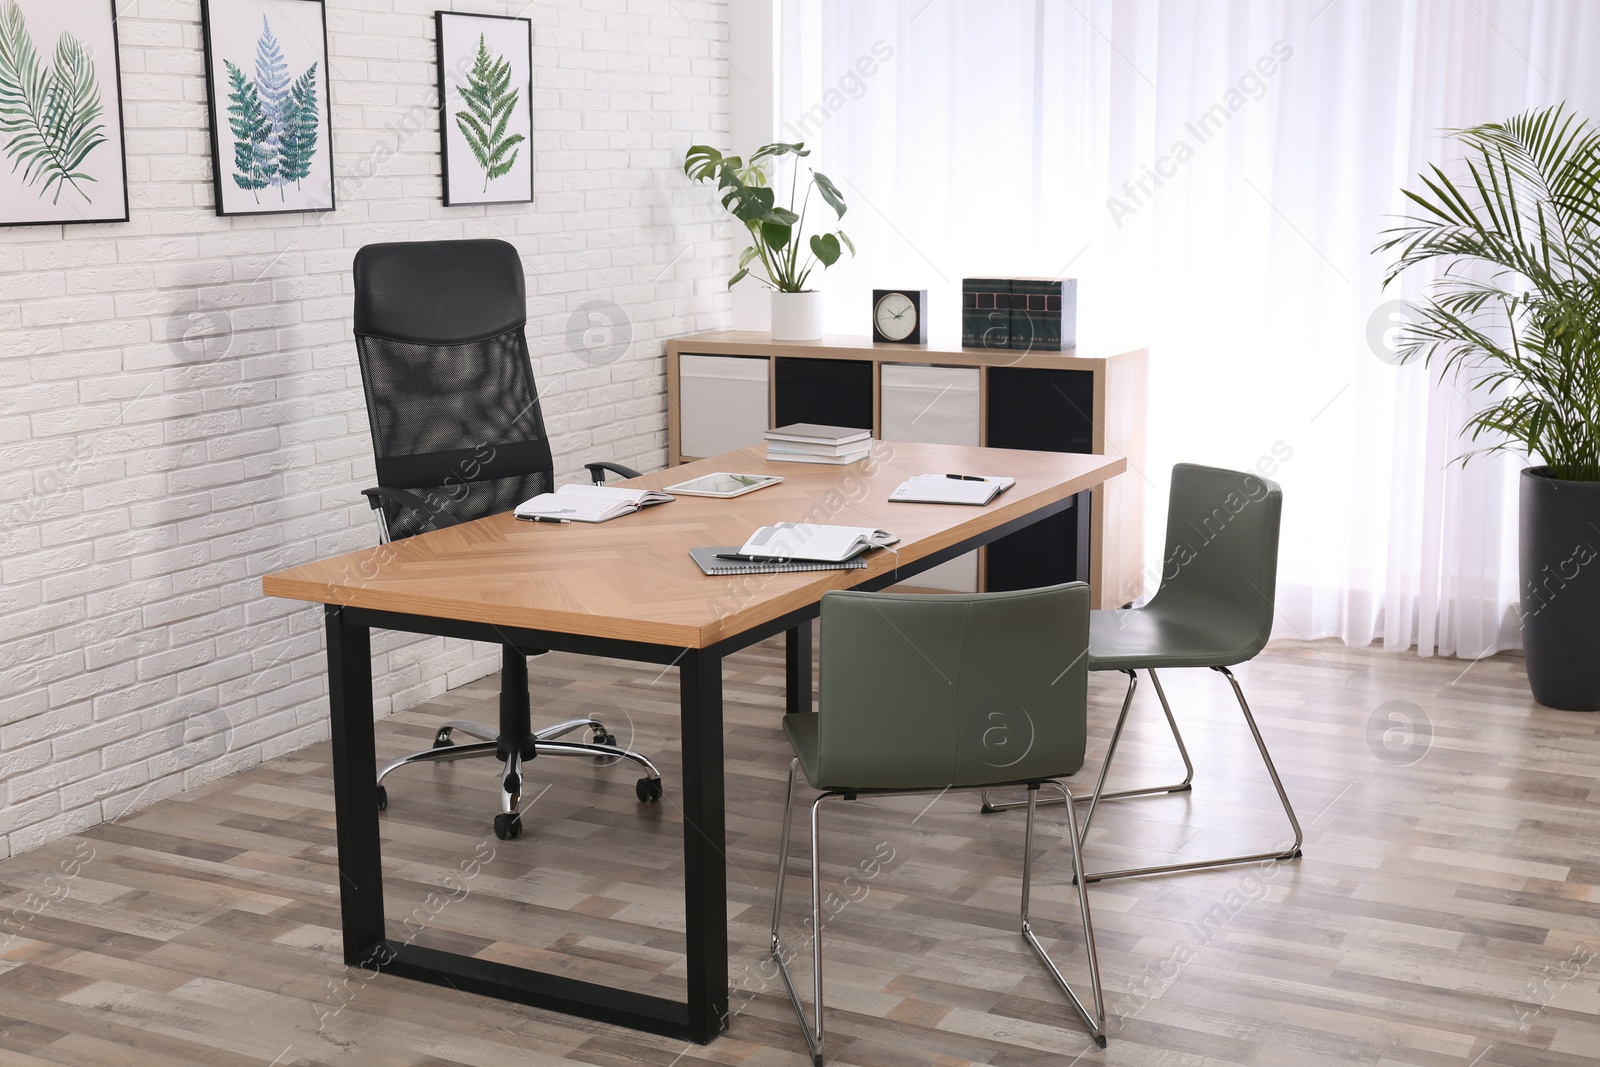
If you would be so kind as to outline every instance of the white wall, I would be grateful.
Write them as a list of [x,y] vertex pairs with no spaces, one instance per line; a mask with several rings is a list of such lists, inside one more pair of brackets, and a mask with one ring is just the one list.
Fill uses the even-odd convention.
[[[439,0],[326,0],[338,209],[328,214],[220,219],[213,212],[198,0],[118,0],[132,221],[124,224],[0,228],[0,783],[0,856],[10,855],[328,736],[320,607],[263,598],[262,573],[373,543],[376,529],[358,489],[373,483],[368,434],[350,330],[350,264],[356,248],[373,241],[498,236],[520,248],[529,277],[529,335],[560,478],[578,478],[581,461],[607,458],[647,468],[664,463],[664,337],[727,324],[730,243],[712,224],[709,196],[681,175],[682,149],[698,140],[726,141],[729,123],[726,0],[477,0],[454,7],[534,21],[534,204],[444,209],[440,197],[433,12]],[[378,712],[385,715],[496,668],[491,647],[379,636],[374,657]],[[614,307],[633,332],[630,348],[618,355],[603,328]],[[576,311],[588,301],[606,302],[597,319]]]

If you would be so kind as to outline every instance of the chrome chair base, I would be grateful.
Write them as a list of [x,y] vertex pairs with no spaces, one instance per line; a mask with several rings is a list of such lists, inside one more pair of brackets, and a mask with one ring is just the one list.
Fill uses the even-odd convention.
[[[780,921],[785,887],[798,759],[791,760],[776,878],[770,948],[806,1040],[813,1067],[823,1066],[823,971],[821,937],[823,926],[820,881],[820,816],[823,803],[836,799],[848,800],[913,795],[926,795],[926,791],[873,791],[867,794],[825,790],[811,805],[811,938],[812,942],[814,1023],[807,1022],[805,1009],[787,967],[788,955],[780,936]],[[1030,920],[1032,849],[1038,786],[1029,786],[1027,799],[1019,804],[1027,808],[1020,906],[1020,934],[1048,970],[1099,1047],[1106,1048],[1104,999],[1086,889],[1079,828],[1074,803],[1079,799],[1057,780],[1045,782],[1061,793],[1060,803],[1066,808],[1073,867],[1073,883],[1077,888],[1093,1001],[1091,1013],[1046,952],[1032,928]]]
[[[1278,850],[1204,860],[1090,873],[1086,877],[1090,883],[1115,879],[1213,868],[1255,862],[1296,859],[1302,856],[1303,832],[1257,724],[1236,678],[1226,667],[1211,667],[1228,679],[1293,832],[1293,845]],[[1147,670],[1185,766],[1186,774],[1183,781],[1172,785],[1137,788],[1108,793],[1103,792],[1107,775],[1128,717],[1137,684],[1137,673],[1133,670],[1122,671],[1129,676],[1129,685],[1093,793],[1086,797],[1075,797],[1075,802],[1089,804],[1082,823],[1084,840],[1099,801],[1191,790],[1194,767],[1154,668]],[[981,811],[991,813],[1025,807],[1030,801],[993,802],[985,791]],[[1063,803],[1053,799],[1039,803]]]
[[[591,718],[569,720],[533,733],[536,755],[587,756],[603,760],[627,759],[646,772],[636,783],[636,794],[641,801],[659,800],[663,793],[660,772],[647,757],[627,749],[620,748],[601,722]],[[410,765],[486,757],[501,758],[500,747],[494,731],[464,720],[452,720],[439,728],[432,748],[404,756],[384,766],[377,775],[378,808],[387,809],[388,801],[384,778],[397,769]],[[493,825],[497,837],[503,840],[519,837],[521,830],[521,800],[523,755],[514,748],[509,754],[501,781],[500,813],[495,817]],[[592,730],[596,740],[589,742],[562,741],[557,738],[584,728]],[[456,731],[481,740],[459,746],[451,738]]]

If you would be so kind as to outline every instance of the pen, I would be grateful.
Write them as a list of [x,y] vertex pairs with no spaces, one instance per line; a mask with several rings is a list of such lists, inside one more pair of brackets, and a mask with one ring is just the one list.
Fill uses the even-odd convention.
[[956,474],[945,474],[946,479],[969,481],[986,481],[987,477],[979,476]]
[[535,522],[554,524],[570,524],[572,520],[564,518],[560,518],[552,516],[536,515],[526,517]]
[[772,557],[744,555],[736,553],[716,553],[714,559],[744,562],[762,562],[781,563],[788,560]]

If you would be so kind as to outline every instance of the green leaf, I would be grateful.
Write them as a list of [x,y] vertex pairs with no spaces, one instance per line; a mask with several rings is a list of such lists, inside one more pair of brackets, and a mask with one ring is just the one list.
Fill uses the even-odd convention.
[[749,274],[748,269],[741,268],[728,280],[727,287],[729,288]]
[[91,54],[71,33],[62,33],[56,43],[53,66],[42,65],[17,0],[0,0],[0,134],[6,137],[5,155],[12,160],[13,174],[20,169],[22,182],[29,187],[41,183],[40,198],[54,190],[52,204],[58,203],[61,193],[69,185],[89,202],[90,198],[80,182],[94,182],[93,176],[79,169],[89,154],[106,140],[99,118],[103,109]]
[[687,176],[698,182],[712,175],[722,160],[722,154],[717,150],[707,145],[694,145],[689,148],[685,156],[684,169]]
[[846,213],[847,207],[841,194],[835,185],[823,174],[813,171],[813,179],[821,196],[840,219]]
[[762,221],[760,228],[763,242],[770,249],[776,251],[781,250],[787,246],[792,234],[792,226],[780,222]]
[[239,188],[252,192],[259,204],[259,190],[267,187],[278,172],[278,155],[270,146],[271,126],[265,115],[256,87],[237,65],[224,60],[229,82],[229,125],[234,137],[234,182]]
[[813,253],[822,264],[826,267],[830,266],[840,258],[841,248],[838,238],[832,234],[823,234],[810,237],[810,246]]
[[491,54],[487,48],[485,35],[480,34],[479,47],[465,85],[457,88],[467,107],[456,114],[457,126],[484,175],[483,192],[487,192],[488,183],[511,172],[526,136],[520,133],[506,135],[517,108],[520,92],[511,85],[511,64],[507,58]]
[[319,116],[317,103],[316,76],[317,63],[314,62],[290,87],[280,111],[279,152],[278,165],[280,174],[285,181],[294,181],[298,189],[302,179],[309,176],[313,167],[319,133]]

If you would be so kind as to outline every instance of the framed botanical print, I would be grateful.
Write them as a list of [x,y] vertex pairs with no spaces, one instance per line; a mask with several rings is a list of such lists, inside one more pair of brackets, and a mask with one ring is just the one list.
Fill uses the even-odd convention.
[[443,187],[445,205],[531,202],[533,196],[531,145],[532,131],[532,25],[529,19],[436,11]]
[[323,211],[335,208],[330,130],[326,32],[323,0],[202,0],[216,208],[219,216]]
[[120,222],[129,218],[115,0],[0,0],[0,164],[0,225]]

